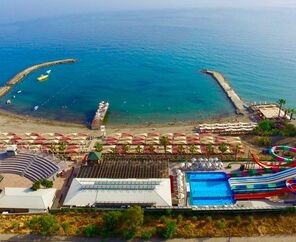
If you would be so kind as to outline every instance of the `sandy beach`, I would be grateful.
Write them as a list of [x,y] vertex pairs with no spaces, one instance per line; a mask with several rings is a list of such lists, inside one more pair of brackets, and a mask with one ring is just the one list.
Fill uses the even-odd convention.
[[[25,115],[20,115],[2,110],[0,110],[0,132],[11,132],[16,133],[35,132],[39,133],[52,132],[60,132],[64,133],[81,132],[86,133],[93,136],[97,136],[100,132],[95,130],[90,130],[86,125],[67,122],[63,122],[57,121],[52,120],[40,119]],[[248,121],[247,117],[238,116],[234,115],[234,116],[225,117],[213,119],[198,121],[199,120],[194,121],[170,123],[157,124],[121,125],[106,125],[107,134],[118,132],[128,132],[139,133],[153,131],[157,131],[162,133],[173,132],[180,132],[191,133],[196,125],[200,123],[231,122],[244,121]]]

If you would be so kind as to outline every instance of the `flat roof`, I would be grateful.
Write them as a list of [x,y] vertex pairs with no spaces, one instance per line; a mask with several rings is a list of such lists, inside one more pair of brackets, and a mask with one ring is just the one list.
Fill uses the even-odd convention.
[[51,207],[53,202],[53,200],[55,197],[56,189],[52,188],[46,189],[40,189],[36,191],[34,191],[29,188],[15,188],[5,187],[0,194],[0,208],[6,208],[23,209],[27,209],[44,210]]
[[170,178],[160,179],[116,179],[94,178],[74,178],[71,185],[64,202],[63,206],[90,206],[106,204],[118,204],[122,205],[137,204],[161,206],[172,206],[170,183]]

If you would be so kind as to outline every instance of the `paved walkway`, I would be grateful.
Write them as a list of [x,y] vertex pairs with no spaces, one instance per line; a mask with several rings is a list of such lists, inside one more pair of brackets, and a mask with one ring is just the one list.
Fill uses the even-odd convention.
[[[233,237],[211,238],[187,239],[178,239],[166,240],[172,242],[184,242],[182,241],[189,242],[292,242],[296,241],[296,235],[280,235],[276,236],[269,236],[247,237]],[[0,234],[0,241],[52,241],[75,242],[96,242],[100,241],[117,242],[121,242],[124,240],[114,239],[107,239],[103,240],[98,238],[94,238],[72,237],[63,237],[59,236],[49,237],[34,235],[20,235],[4,234]],[[150,240],[154,242],[162,241],[163,240]],[[136,240],[139,241],[141,240]]]

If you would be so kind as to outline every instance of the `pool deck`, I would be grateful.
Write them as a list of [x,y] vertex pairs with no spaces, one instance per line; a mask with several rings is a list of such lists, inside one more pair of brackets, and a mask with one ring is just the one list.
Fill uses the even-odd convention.
[[236,109],[236,113],[241,115],[245,115],[247,114],[245,106],[247,106],[246,105],[239,96],[234,90],[229,83],[221,73],[212,70],[204,69],[200,71],[201,72],[212,76],[218,83],[226,94],[235,108]]

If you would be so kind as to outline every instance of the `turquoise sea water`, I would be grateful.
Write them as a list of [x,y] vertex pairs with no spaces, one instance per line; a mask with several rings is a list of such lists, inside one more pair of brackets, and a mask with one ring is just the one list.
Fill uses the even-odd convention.
[[[241,97],[246,100],[265,101],[274,101],[280,98],[286,98],[288,106],[296,107],[296,14],[294,9],[271,9],[266,10],[210,9],[153,11],[110,13],[104,13],[95,15],[71,16],[50,19],[42,19],[24,23],[0,24],[0,84],[3,84],[17,72],[33,64],[63,58],[77,58],[79,63],[51,67],[52,72],[48,81],[39,84],[35,79],[48,68],[32,73],[9,94],[0,100],[0,107],[14,112],[52,119],[67,120],[84,123],[90,120],[100,100],[110,101],[110,114],[108,120],[109,124],[156,122],[171,122],[175,120],[191,120],[232,114],[234,110],[224,94],[213,79],[197,71],[203,68],[212,68],[224,74]],[[14,103],[8,106],[4,103],[9,97]],[[34,105],[40,105],[37,112],[32,112]],[[12,99],[17,90],[23,90]]]

